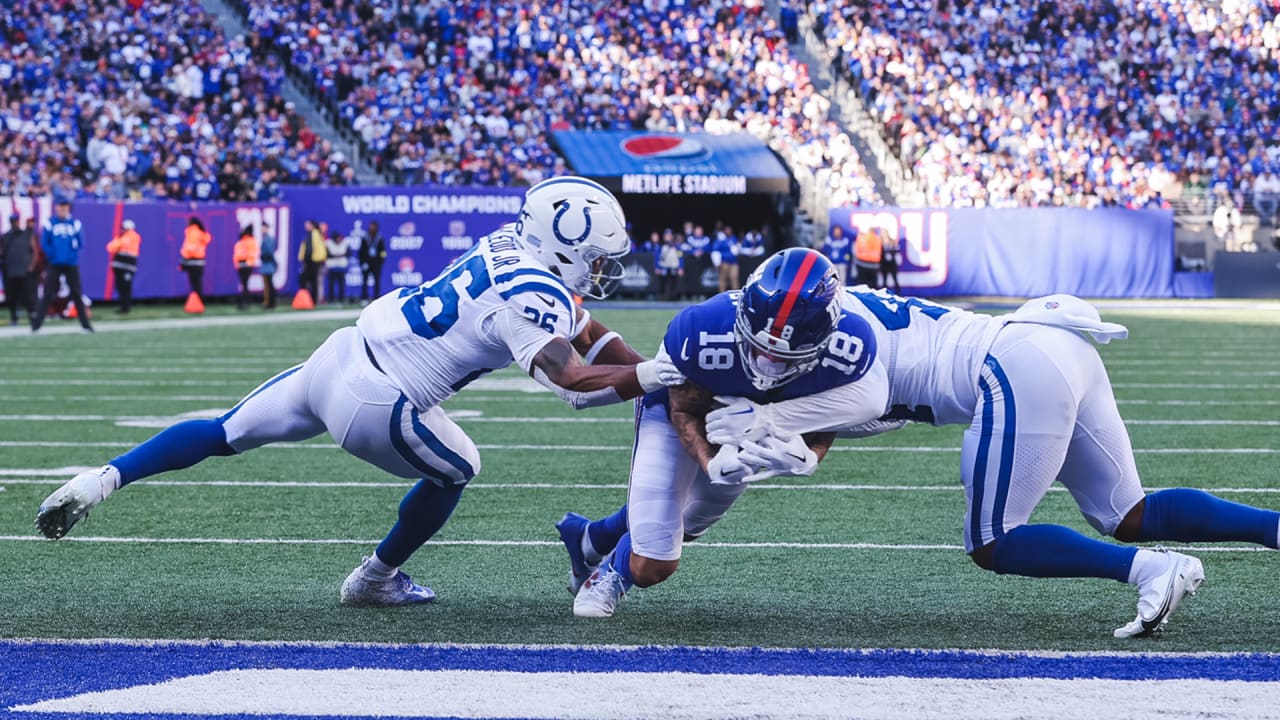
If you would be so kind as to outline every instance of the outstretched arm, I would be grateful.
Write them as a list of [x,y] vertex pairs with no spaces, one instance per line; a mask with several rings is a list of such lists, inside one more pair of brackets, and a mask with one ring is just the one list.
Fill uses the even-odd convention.
[[619,334],[592,318],[591,314],[579,306],[577,322],[582,328],[572,342],[573,349],[583,358],[586,365],[632,365],[642,362],[646,359],[628,345]]

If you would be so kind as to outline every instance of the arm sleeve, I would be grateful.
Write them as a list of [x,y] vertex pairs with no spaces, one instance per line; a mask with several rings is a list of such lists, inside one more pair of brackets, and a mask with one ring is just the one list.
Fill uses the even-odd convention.
[[887,372],[882,364],[875,362],[859,380],[817,393],[769,404],[774,433],[780,437],[787,437],[814,432],[831,432],[862,425],[879,418],[885,413],[888,402],[889,390]]

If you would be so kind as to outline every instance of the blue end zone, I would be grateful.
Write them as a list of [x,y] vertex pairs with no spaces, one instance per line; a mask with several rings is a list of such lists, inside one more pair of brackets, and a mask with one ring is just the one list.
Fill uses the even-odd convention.
[[[0,641],[0,714],[30,720],[69,717],[65,714],[3,713],[8,707],[83,693],[155,683],[174,678],[231,669],[258,668],[326,669],[365,668],[412,670],[489,670],[531,672],[685,672],[689,673],[983,679],[1020,678],[1146,680],[1195,679],[1257,681],[1280,681],[1280,654],[1044,654],[935,650],[865,650],[665,647],[609,648],[498,646],[344,645],[160,641],[155,643],[95,642]],[[183,717],[176,715],[94,715],[102,720]],[[236,715],[200,716],[203,720],[249,717]]]

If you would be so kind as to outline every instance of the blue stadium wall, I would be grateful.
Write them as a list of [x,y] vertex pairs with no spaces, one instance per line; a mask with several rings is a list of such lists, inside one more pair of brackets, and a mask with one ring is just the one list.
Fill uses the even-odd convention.
[[[188,216],[199,216],[213,235],[204,287],[210,295],[230,295],[237,289],[231,249],[242,226],[273,233],[279,240],[277,286],[285,290],[296,287],[298,243],[306,220],[322,221],[344,236],[358,223],[364,228],[376,220],[388,244],[388,259],[382,270],[384,288],[415,285],[429,279],[477,238],[515,217],[523,190],[519,188],[298,188],[288,188],[280,203],[76,202],[72,210],[85,226],[86,242],[81,259],[86,294],[96,299],[110,299],[112,287],[105,246],[125,218],[133,220],[143,238],[135,295],[139,297],[181,297],[187,292],[186,278],[178,271],[178,249]],[[1001,209],[918,210],[841,208],[830,212],[831,223],[843,225],[852,237],[861,228],[882,227],[904,248],[900,279],[905,293],[929,296],[983,295],[1024,297],[1063,292],[1089,297],[1212,297],[1212,274],[1174,274],[1174,238],[1172,213],[1151,210]],[[0,231],[7,230],[11,211],[42,220],[51,213],[51,200],[0,198]],[[347,285],[358,288],[359,274],[353,262]]]
[[1055,293],[1068,293],[1090,298],[1212,297],[1212,275],[1202,273],[1200,278],[1174,272],[1175,257],[1173,215],[1169,211],[1114,209],[964,209],[932,210],[840,208],[830,211],[830,226],[842,225],[850,238],[866,228],[883,228],[902,248],[899,278],[905,293],[927,296],[970,296],[979,295],[1031,297]]

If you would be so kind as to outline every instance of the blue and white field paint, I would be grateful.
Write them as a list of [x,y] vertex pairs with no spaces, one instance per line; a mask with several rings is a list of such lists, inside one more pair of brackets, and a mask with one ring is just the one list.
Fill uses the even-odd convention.
[[80,640],[0,640],[0,716],[25,720],[184,718],[359,718],[378,717],[475,718],[833,718],[866,717],[963,718],[1042,717],[1187,717],[1252,718],[1275,717],[1280,699],[1280,654],[1131,654],[926,650],[857,650],[670,647],[606,647],[477,645],[399,645],[193,641]]

